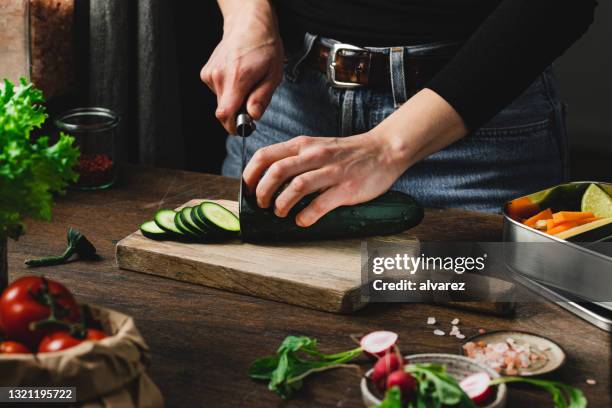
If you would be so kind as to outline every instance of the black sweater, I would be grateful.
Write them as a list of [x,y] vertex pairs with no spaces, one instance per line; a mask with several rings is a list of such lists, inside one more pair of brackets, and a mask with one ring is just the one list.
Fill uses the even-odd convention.
[[462,117],[469,129],[477,129],[516,98],[540,73],[586,32],[593,20],[596,0],[275,0],[282,35],[288,48],[300,43],[300,38],[306,31],[360,46],[393,46],[452,40],[464,41],[464,45],[445,67],[426,85],[448,101]]

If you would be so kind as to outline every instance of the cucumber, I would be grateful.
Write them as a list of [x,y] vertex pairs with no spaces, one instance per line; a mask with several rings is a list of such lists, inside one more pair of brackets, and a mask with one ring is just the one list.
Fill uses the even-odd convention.
[[198,235],[203,236],[207,235],[207,231],[199,226],[195,221],[192,214],[193,212],[193,207],[184,207],[179,213],[180,218],[183,225],[189,229],[197,233]]
[[295,223],[295,218],[298,212],[304,208],[315,198],[317,194],[310,195],[304,198],[297,203],[286,218],[278,218],[271,209],[259,209],[254,195],[243,195],[240,205],[240,222],[242,239],[246,242],[302,240],[317,240],[343,238],[352,238],[400,233],[419,224],[425,215],[422,207],[415,199],[408,195],[397,191],[389,191],[379,197],[366,203],[350,206],[339,207],[324,216],[313,225],[307,228],[298,227]]
[[178,236],[183,236],[184,234],[177,226],[175,223],[176,212],[172,210],[163,209],[158,211],[155,215],[154,220],[158,227],[163,230],[169,233],[174,234]]
[[147,221],[140,226],[140,230],[143,235],[148,238],[156,240],[162,240],[166,239],[171,238],[171,234],[165,231],[158,226],[155,221],[151,220]]
[[178,229],[187,237],[191,238],[196,239],[200,238],[200,235],[195,231],[190,228],[183,223],[180,216],[180,212],[175,212],[175,217],[174,222]]
[[231,236],[237,236],[240,231],[240,221],[233,213],[217,203],[204,201],[196,208],[198,218],[208,230],[212,232],[213,235],[230,237]]

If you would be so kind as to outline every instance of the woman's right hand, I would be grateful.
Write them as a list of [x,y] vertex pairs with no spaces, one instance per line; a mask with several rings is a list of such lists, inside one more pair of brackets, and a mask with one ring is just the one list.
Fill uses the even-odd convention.
[[235,116],[240,107],[246,101],[247,112],[256,120],[262,116],[270,101],[274,91],[282,79],[283,59],[283,49],[275,13],[268,0],[220,0],[219,4],[224,17],[224,31],[222,39],[201,71],[201,79],[217,96],[217,104],[216,117],[230,134],[235,134]]

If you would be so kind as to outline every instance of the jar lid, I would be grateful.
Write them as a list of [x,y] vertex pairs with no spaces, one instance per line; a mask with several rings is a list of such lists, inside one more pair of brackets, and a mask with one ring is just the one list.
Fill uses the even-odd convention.
[[120,116],[110,109],[99,107],[84,107],[70,110],[65,112],[56,118],[54,122],[57,127],[61,130],[71,132],[101,132],[113,129],[119,124]]

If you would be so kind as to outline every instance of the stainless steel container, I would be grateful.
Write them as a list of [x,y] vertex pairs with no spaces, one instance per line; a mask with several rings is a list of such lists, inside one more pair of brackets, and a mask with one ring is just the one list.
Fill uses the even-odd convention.
[[[609,316],[595,316],[591,313],[586,316],[583,309],[590,303],[595,305],[594,309],[601,309],[612,311],[612,257],[609,251],[600,251],[602,245],[586,242],[572,242],[555,237],[530,227],[510,217],[507,204],[503,212],[503,242],[513,243],[504,247],[504,259],[507,266],[520,277],[520,281],[538,292],[551,292],[553,300],[564,303],[562,306],[601,327],[607,330],[611,329]],[[555,194],[559,195],[565,192],[580,194],[592,183],[597,184],[607,191],[612,191],[612,184],[596,182],[573,182],[554,187],[526,196],[537,203],[545,200]],[[602,320],[606,320],[608,324],[601,324]],[[542,209],[547,207],[543,204]]]

